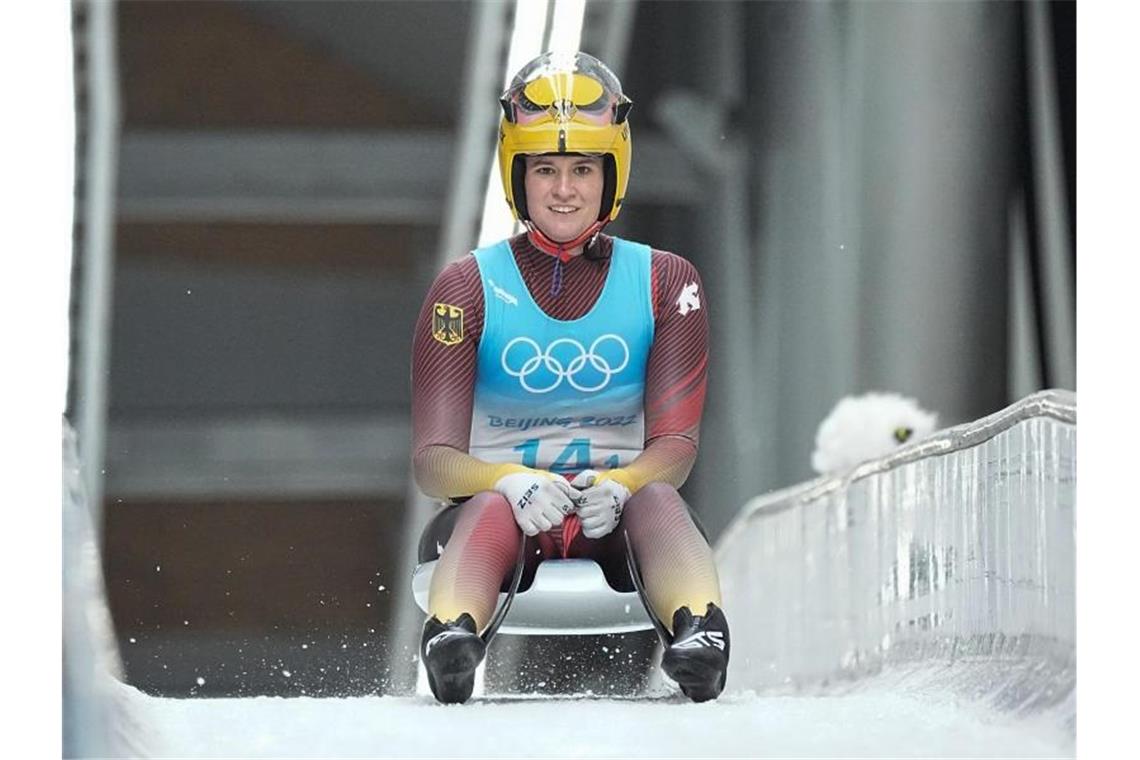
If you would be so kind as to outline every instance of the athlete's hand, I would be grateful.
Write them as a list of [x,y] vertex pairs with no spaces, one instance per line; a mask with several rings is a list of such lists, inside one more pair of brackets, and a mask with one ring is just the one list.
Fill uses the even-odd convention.
[[599,475],[598,471],[590,469],[586,469],[577,474],[570,482],[571,486],[580,491],[582,491],[592,486]]
[[577,488],[582,489],[578,504],[578,515],[581,522],[583,534],[588,538],[595,539],[611,533],[619,523],[625,503],[630,497],[631,493],[628,488],[615,480],[606,478],[604,473],[600,474],[590,469],[579,474],[571,483]]
[[526,535],[531,536],[561,525],[565,516],[576,510],[575,500],[579,495],[563,477],[542,471],[532,470],[505,475],[496,482],[492,489],[504,496],[510,504],[517,523]]

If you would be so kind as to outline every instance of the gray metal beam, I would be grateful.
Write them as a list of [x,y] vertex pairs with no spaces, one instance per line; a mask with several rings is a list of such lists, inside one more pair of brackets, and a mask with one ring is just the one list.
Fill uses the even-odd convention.
[[421,134],[389,131],[381,134],[337,133],[161,131],[128,133],[123,136],[120,181],[120,218],[129,221],[169,221],[203,219],[290,221],[408,221],[438,224],[442,213],[444,170],[453,158],[452,136],[448,133]]
[[390,415],[363,415],[356,413],[238,417],[221,419],[137,420],[112,423],[108,434],[105,489],[108,499],[183,499],[335,497],[399,497],[406,487],[410,434],[407,416],[402,412]]

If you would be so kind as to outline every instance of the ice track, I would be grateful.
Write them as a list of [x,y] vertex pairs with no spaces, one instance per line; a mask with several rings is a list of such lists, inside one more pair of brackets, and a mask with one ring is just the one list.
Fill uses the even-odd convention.
[[750,692],[728,693],[716,702],[697,705],[675,698],[638,701],[584,698],[489,697],[460,706],[437,705],[429,698],[382,697],[343,699],[294,698],[168,699],[149,697],[129,688],[134,715],[153,735],[150,750],[157,756],[206,758],[223,757],[549,757],[1072,757],[1072,740],[1057,733],[1033,728],[1022,721],[1000,721],[968,705],[895,693],[873,688],[840,697],[763,696]]

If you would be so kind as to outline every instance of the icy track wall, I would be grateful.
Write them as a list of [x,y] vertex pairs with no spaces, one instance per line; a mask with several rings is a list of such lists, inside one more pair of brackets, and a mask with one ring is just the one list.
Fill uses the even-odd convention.
[[153,739],[133,714],[127,688],[122,682],[122,669],[105,592],[97,542],[91,513],[85,495],[75,432],[64,419],[63,449],[63,652],[62,757],[150,757]]
[[752,500],[716,545],[724,598],[735,631],[751,631],[749,637],[734,637],[729,682],[734,689],[843,693],[874,677],[899,679],[897,683],[980,701],[989,709],[1054,721],[1071,734],[1075,729],[1075,570],[1074,547],[1076,412],[1074,393],[1046,390],[982,420],[943,431],[839,478],[821,479]]

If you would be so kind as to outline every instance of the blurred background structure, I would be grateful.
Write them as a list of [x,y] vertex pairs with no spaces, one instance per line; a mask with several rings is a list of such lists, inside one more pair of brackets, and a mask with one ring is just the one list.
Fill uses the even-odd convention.
[[[107,587],[126,680],[147,692],[166,695],[357,694],[405,688],[415,643],[398,634],[412,615],[408,543],[428,509],[409,480],[411,326],[431,280],[447,260],[465,254],[477,241],[499,110],[497,104],[518,13],[541,6],[548,20],[571,2],[90,2],[73,4],[78,118],[78,196],[69,410],[99,516]],[[1062,2],[651,2],[584,0],[580,48],[608,62],[633,100],[633,168],[627,205],[610,232],[681,254],[702,271],[713,342],[701,457],[684,491],[714,538],[750,497],[809,478],[813,431],[839,397],[875,388],[911,394],[948,424],[982,417],[1039,388],[1075,388],[1075,3]]]

